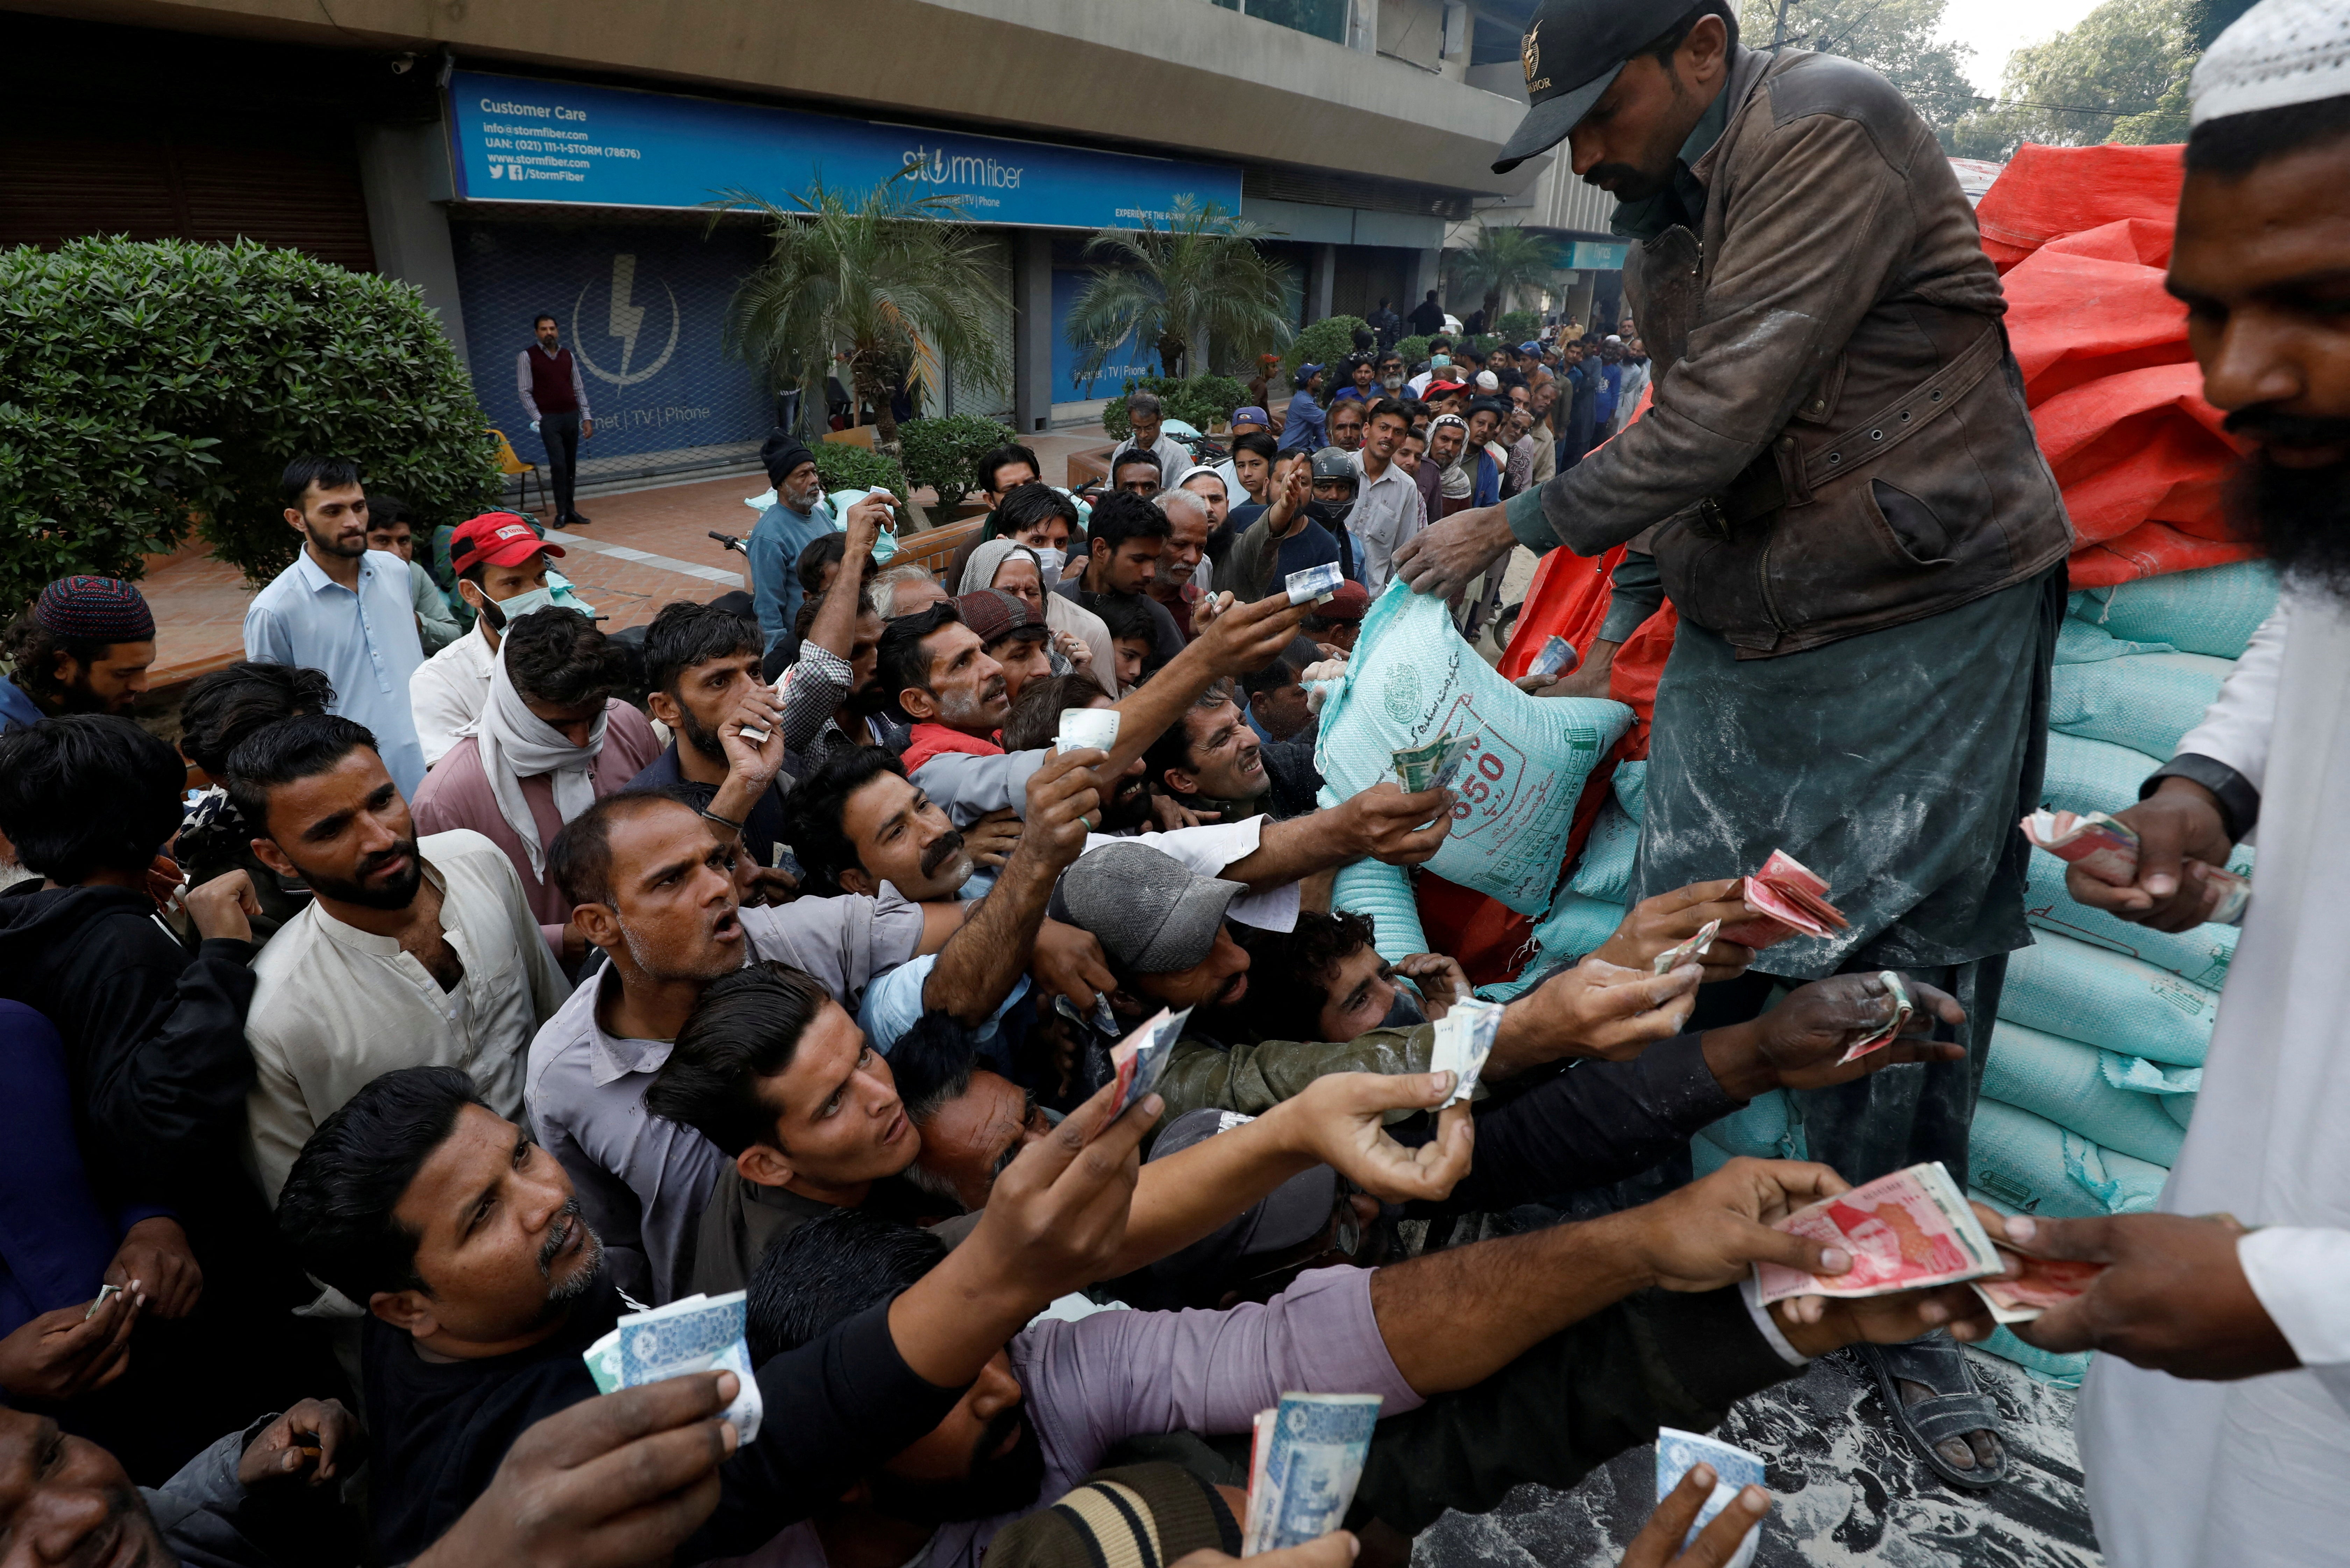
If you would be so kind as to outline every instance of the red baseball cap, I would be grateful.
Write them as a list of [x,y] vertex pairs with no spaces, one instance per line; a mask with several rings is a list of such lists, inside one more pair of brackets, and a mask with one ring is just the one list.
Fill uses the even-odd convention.
[[478,565],[506,566],[518,565],[538,552],[558,558],[566,554],[563,548],[542,538],[530,524],[513,513],[491,513],[470,518],[452,530],[448,547],[452,571],[460,575]]

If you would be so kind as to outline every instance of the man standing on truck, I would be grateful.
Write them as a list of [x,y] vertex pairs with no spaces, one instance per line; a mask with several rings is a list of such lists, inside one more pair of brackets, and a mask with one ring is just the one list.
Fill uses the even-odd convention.
[[[1592,556],[1627,544],[1608,619],[1586,660],[1601,694],[1613,649],[1669,596],[1680,619],[1656,701],[1645,820],[1631,897],[1757,868],[1780,848],[1826,879],[1850,929],[1770,946],[1747,976],[1702,992],[1696,1028],[1753,1014],[1775,977],[1801,981],[1844,971],[1897,969],[1960,998],[1970,1059],[1797,1096],[1812,1154],[1856,1182],[1937,1158],[1963,1181],[1969,1124],[2009,951],[2027,945],[2020,815],[2038,804],[2053,656],[2072,535],[2054,479],[2038,450],[2002,323],[2004,299],[1968,205],[1930,130],[1894,88],[1865,67],[1826,55],[1744,49],[1729,0],[1545,0],[1522,43],[1531,110],[1495,165],[1499,171],[1566,139],[1576,175],[1617,196],[1613,230],[1631,240],[1626,295],[1654,364],[1650,411],[1547,484],[1436,523],[1399,553],[1399,574],[1418,590],[1451,597],[1514,544]],[[2006,1476],[1991,1401],[1974,1389],[1956,1344],[1939,1336],[1864,1352],[1899,1424],[1929,1466],[1954,1485],[1989,1487]]]

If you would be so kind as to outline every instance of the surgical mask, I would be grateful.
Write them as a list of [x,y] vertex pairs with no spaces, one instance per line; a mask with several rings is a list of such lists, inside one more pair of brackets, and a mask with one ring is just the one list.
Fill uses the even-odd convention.
[[1449,355],[1438,354],[1430,357],[1430,365],[1431,369],[1440,369],[1449,368],[1452,362]]
[[592,615],[592,608],[568,593],[568,584],[560,598],[555,587],[542,586],[502,600],[489,601],[481,612],[494,629],[503,632],[508,624],[537,610],[548,607],[563,607],[583,615]]
[[1414,1027],[1428,1021],[1427,1016],[1419,1001],[1407,987],[1398,983],[1390,1007],[1378,1027],[1388,1029],[1402,1029]]
[[1043,586],[1049,590],[1058,582],[1066,558],[1066,552],[1063,547],[1045,545],[1024,545],[1037,556],[1040,576]]

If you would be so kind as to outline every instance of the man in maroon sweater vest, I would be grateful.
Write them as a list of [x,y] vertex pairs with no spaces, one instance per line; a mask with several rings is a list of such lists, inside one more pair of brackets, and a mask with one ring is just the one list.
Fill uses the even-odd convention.
[[556,317],[543,313],[535,318],[536,343],[519,352],[517,366],[517,391],[533,430],[540,434],[546,448],[548,482],[554,496],[555,526],[575,526],[589,523],[573,505],[579,441],[593,437],[593,421],[577,360],[569,350],[561,347]]

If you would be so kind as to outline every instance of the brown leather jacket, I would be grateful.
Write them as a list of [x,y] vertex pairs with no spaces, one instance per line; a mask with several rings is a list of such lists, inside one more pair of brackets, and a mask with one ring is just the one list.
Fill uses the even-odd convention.
[[1708,190],[1700,235],[1679,226],[1633,246],[1625,278],[1633,314],[1654,361],[1652,409],[1603,448],[1508,507],[1513,532],[1538,551],[1559,542],[1588,556],[1642,535],[1679,613],[1722,635],[1743,659],[1777,656],[1923,618],[2027,579],[2066,557],[2073,539],[2057,485],[2037,445],[2002,325],[2004,300],[1970,208],[1933,135],[1894,88],[1866,67],[1832,56],[1738,51],[1726,88],[1732,106],[1724,133],[1691,171]]

